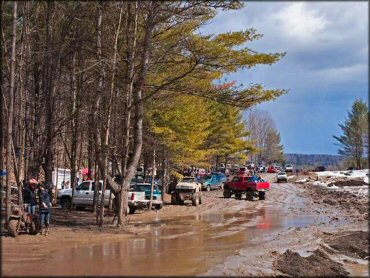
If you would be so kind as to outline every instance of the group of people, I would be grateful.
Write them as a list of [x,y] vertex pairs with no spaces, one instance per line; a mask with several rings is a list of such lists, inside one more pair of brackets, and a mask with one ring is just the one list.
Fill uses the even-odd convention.
[[47,182],[39,182],[35,179],[31,179],[26,183],[24,185],[23,200],[25,204],[28,204],[27,209],[28,207],[28,213],[35,215],[37,206],[39,208],[40,218],[40,234],[44,235],[48,235],[50,232],[50,220],[52,203],[52,189],[51,185]]

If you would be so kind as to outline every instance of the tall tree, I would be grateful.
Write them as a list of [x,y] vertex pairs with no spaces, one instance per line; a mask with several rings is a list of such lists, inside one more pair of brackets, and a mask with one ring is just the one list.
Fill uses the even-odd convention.
[[362,169],[364,165],[365,159],[368,155],[369,144],[368,140],[369,132],[369,111],[366,102],[356,99],[353,104],[351,111],[348,111],[348,115],[343,124],[339,124],[339,127],[342,129],[343,135],[339,136],[333,136],[337,141],[336,145],[339,145],[338,154],[351,158],[355,164],[357,169]]
[[253,108],[246,113],[246,117],[245,121],[249,132],[248,138],[253,142],[255,148],[250,155],[250,159],[256,163],[260,164],[263,163],[284,162],[283,150],[283,146],[281,145],[281,141],[280,134],[277,132],[274,121],[268,111]]
[[16,44],[16,40],[17,32],[16,34],[17,20],[17,3],[15,0],[13,3],[13,13],[12,36],[11,60],[10,85],[9,95],[8,116],[7,131],[6,162],[6,169],[7,173],[6,180],[6,223],[8,223],[10,213],[11,201],[11,186],[10,182],[11,176],[11,161],[12,157],[11,155],[12,151],[13,139],[13,131],[14,97],[14,92],[15,70],[15,66]]
[[267,134],[266,146],[265,147],[263,159],[269,164],[274,163],[284,163],[285,160],[284,155],[284,151],[283,146],[281,143],[280,133],[275,130],[276,129],[271,129]]

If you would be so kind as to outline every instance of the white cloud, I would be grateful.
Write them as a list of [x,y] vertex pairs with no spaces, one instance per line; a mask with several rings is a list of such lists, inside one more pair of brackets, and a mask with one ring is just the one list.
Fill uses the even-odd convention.
[[351,82],[356,81],[361,81],[355,79],[362,79],[368,77],[368,65],[363,63],[357,63],[359,64],[354,64],[346,66],[341,67],[329,68],[325,68],[317,70],[312,73],[313,78],[322,80],[328,83],[334,82],[341,83]]
[[316,10],[310,9],[306,3],[302,2],[292,3],[271,16],[272,21],[275,26],[281,26],[282,34],[291,38],[295,39],[295,41],[300,41],[305,43],[313,41],[317,39],[317,34],[320,34],[328,24],[328,20]]
[[368,53],[369,47],[368,43],[369,23],[368,16],[369,2],[264,2],[247,2],[246,7],[237,11],[228,11],[222,12],[207,26],[200,31],[205,34],[244,30],[253,27],[265,36],[259,40],[248,44],[248,47],[261,52],[288,52],[282,60],[271,66],[262,65],[248,70],[242,70],[229,76],[229,80],[235,80],[240,84],[261,83],[268,88],[282,88],[290,90],[289,94],[279,97],[276,101],[261,104],[258,108],[264,108],[271,112],[282,135],[282,139],[288,151],[297,151],[305,149],[309,152],[335,153],[335,148],[331,139],[331,134],[337,133],[337,124],[343,120],[355,97],[367,99],[368,83]]

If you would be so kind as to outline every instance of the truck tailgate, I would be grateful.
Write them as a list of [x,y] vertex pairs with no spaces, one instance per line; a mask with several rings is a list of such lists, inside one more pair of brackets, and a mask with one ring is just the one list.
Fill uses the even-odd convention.
[[258,182],[257,185],[256,189],[259,190],[269,190],[270,188],[270,183],[268,182]]
[[145,201],[145,192],[137,191],[133,191],[135,192],[129,192],[128,197],[129,200],[138,201]]

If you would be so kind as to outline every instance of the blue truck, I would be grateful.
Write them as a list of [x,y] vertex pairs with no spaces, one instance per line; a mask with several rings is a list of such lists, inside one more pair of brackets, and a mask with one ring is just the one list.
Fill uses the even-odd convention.
[[[147,206],[149,206],[150,200],[151,188],[151,184],[149,183],[136,183],[132,185],[134,191],[143,192],[145,192],[145,199],[147,203]],[[162,208],[163,207],[162,192],[159,190],[157,185],[155,184],[154,183],[153,195],[153,199],[152,204],[154,207],[154,208],[158,210]]]
[[226,174],[217,172],[213,172],[209,175],[205,176],[201,183],[202,190],[206,190],[209,191],[212,189],[224,188],[223,187],[223,185],[227,180]]

